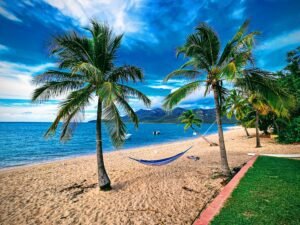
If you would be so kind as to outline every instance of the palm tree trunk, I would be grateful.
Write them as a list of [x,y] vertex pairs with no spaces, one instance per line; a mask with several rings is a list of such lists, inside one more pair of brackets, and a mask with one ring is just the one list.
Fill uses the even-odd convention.
[[214,94],[214,98],[216,109],[216,119],[218,127],[218,133],[220,150],[221,162],[221,167],[223,175],[228,176],[232,175],[231,174],[231,173],[228,163],[225,145],[223,131],[221,117],[221,111],[219,102],[218,93],[215,87],[213,89]]
[[111,190],[110,180],[105,169],[104,161],[103,158],[102,139],[102,130],[101,126],[102,120],[101,122],[102,114],[102,103],[99,97],[98,100],[97,116],[96,127],[96,144],[97,160],[98,178],[99,186],[100,190],[105,190],[103,191],[110,190]]
[[276,134],[279,135],[280,131],[279,127],[276,121],[274,121],[274,123],[276,130]]
[[260,142],[259,131],[259,113],[256,109],[256,120],[255,124],[256,132],[256,148],[262,147]]
[[244,129],[248,138],[250,135],[246,127],[244,127]]

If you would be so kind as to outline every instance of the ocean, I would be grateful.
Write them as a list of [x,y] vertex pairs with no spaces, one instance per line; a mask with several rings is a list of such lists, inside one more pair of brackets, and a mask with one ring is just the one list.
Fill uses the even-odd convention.
[[[58,134],[50,139],[45,139],[43,136],[51,123],[31,123],[0,122],[0,168],[4,168],[39,163],[85,155],[95,154],[95,123],[79,123],[71,140],[67,142],[60,142]],[[104,152],[109,152],[119,150],[125,150],[129,148],[138,147],[176,141],[194,138],[192,130],[184,131],[182,124],[140,124],[138,129],[134,128],[133,124],[127,123],[127,133],[132,134],[131,136],[124,144],[121,148],[117,149],[113,148],[104,125],[103,130],[103,144]],[[217,133],[217,127],[215,123],[207,133],[208,134]],[[211,124],[202,124],[200,130],[203,134]],[[235,125],[229,124],[224,124],[224,131]],[[151,133],[156,130],[160,130],[160,135],[155,136]]]

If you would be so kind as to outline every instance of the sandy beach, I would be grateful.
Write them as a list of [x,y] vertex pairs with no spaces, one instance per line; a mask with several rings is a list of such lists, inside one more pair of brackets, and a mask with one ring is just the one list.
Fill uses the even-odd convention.
[[[219,171],[220,162],[219,147],[210,147],[200,138],[191,140],[114,152],[105,154],[106,167],[112,182],[113,191],[100,193],[97,187],[96,162],[95,156],[87,156],[44,164],[9,169],[0,171],[0,225],[25,224],[191,224],[199,214],[201,210],[222,188],[222,178],[215,178],[215,174]],[[268,138],[261,138],[263,148],[255,148],[255,138],[246,138],[242,128],[236,128],[225,132],[226,145],[230,167],[240,166],[249,159],[248,152],[265,153],[300,153],[300,145],[280,145]],[[194,146],[186,155],[169,165],[158,167],[144,166],[127,158],[130,156],[136,158],[155,159],[171,156],[182,151],[190,146]],[[191,155],[201,157],[197,162],[186,157]],[[217,135],[212,135],[207,138],[217,142]],[[254,129],[249,129],[250,133],[254,136]]]

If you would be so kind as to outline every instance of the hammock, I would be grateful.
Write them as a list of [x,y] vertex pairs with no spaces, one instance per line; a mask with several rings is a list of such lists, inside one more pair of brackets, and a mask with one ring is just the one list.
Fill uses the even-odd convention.
[[168,164],[178,159],[179,158],[192,148],[194,146],[192,146],[190,147],[186,150],[182,152],[170,157],[157,160],[147,160],[137,159],[130,157],[129,158],[140,163],[145,165],[156,166],[160,166]]

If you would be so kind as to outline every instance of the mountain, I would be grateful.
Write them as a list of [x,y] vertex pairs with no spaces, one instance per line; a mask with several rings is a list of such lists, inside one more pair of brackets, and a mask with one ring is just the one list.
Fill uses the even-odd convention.
[[[141,109],[137,111],[136,112],[140,122],[145,123],[179,123],[178,117],[184,112],[188,109],[180,108],[179,107],[174,109],[170,112],[167,112],[160,108],[156,108],[148,110]],[[199,108],[201,109],[194,109],[194,112],[202,119],[204,123],[212,123],[214,122],[216,118],[215,113],[215,109],[203,109]],[[226,116],[222,118],[223,123],[236,123],[235,119],[228,120]],[[122,116],[124,122],[130,122],[130,120],[128,116],[124,116],[123,118]],[[95,120],[91,121],[88,122],[95,122]]]

